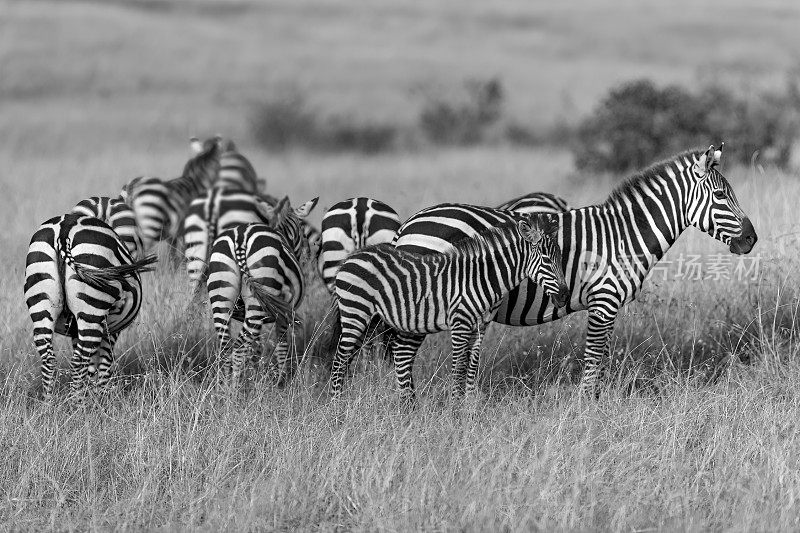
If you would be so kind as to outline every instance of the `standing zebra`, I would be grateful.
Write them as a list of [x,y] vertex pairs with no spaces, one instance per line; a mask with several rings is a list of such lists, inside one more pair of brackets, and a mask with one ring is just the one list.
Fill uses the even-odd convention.
[[223,231],[239,224],[258,223],[268,223],[268,214],[272,209],[271,204],[247,191],[226,189],[215,186],[207,191],[206,194],[192,201],[184,222],[183,238],[185,243],[184,253],[186,261],[186,266],[193,293],[199,290],[206,278],[207,263],[211,247],[215,240]]
[[[483,230],[510,221],[509,214],[503,211],[509,210],[519,213],[529,214],[536,213],[561,213],[568,210],[566,201],[550,193],[534,192],[501,204],[494,210],[465,204],[445,203],[420,211],[403,224],[403,234],[415,234],[413,239],[405,238],[403,244],[405,250],[419,253],[442,252],[449,250],[455,241],[470,237]],[[398,231],[392,242],[396,245],[401,236]]]
[[400,220],[396,211],[383,202],[365,197],[355,197],[335,204],[324,214],[321,225],[321,242],[319,260],[319,269],[324,282],[329,291],[333,293],[335,277],[341,263],[353,252],[367,246],[391,242],[400,226]]
[[554,230],[547,215],[519,215],[519,220],[489,229],[456,243],[451,250],[443,254],[415,254],[384,244],[356,252],[343,262],[335,282],[341,336],[335,335],[338,345],[331,372],[331,392],[338,395],[346,368],[358,348],[373,317],[378,316],[394,330],[391,346],[398,383],[403,399],[414,399],[412,372],[414,357],[427,333],[450,330],[452,339],[453,396],[459,396],[474,388],[480,353],[480,347],[485,328],[505,294],[526,278],[534,278],[557,301],[565,303],[568,293],[561,267],[561,253],[552,236]]
[[[246,357],[252,357],[263,324],[275,321],[278,340],[276,351],[278,385],[283,384],[288,374],[289,341],[285,334],[294,324],[294,311],[302,302],[305,288],[304,265],[312,260],[312,254],[301,222],[313,209],[317,202],[317,197],[293,210],[286,197],[274,207],[267,207],[268,224],[239,224],[221,233],[214,242],[211,250],[207,285],[212,311],[213,320],[226,373],[230,370],[232,383],[238,383]],[[244,322],[236,342],[231,347],[230,322],[231,318]]]
[[239,152],[234,142],[228,138],[220,141],[221,146],[220,165],[218,176],[214,184],[215,187],[245,191],[255,194],[265,192],[266,188],[266,180],[258,177],[254,168],[248,159]]
[[133,210],[129,207],[121,197],[116,198],[100,197],[95,196],[81,201],[72,209],[71,213],[97,218],[108,224],[120,238],[133,258],[138,259],[144,257],[144,248]]
[[194,138],[190,144],[196,155],[187,162],[181,177],[166,181],[153,177],[136,177],[123,187],[121,196],[134,212],[143,243],[145,253],[150,251],[157,241],[166,240],[174,247],[190,202],[196,197],[204,193],[216,180],[219,169],[221,148],[221,138],[217,137],[201,143]]
[[[545,323],[585,309],[589,311],[581,393],[594,392],[601,361],[607,354],[615,319],[621,307],[635,298],[649,272],[687,227],[693,226],[728,245],[733,254],[748,254],[758,239],[752,224],[741,208],[730,184],[718,170],[722,149],[715,150],[713,145],[706,151],[699,150],[684,152],[638,173],[616,188],[605,202],[555,215],[558,227],[558,241],[563,251],[563,267],[571,294],[567,307],[556,307],[546,293],[532,281],[527,281],[512,290],[500,305],[493,319],[502,324],[522,326]],[[441,243],[455,242],[466,233],[475,234],[471,225],[463,223],[465,218],[482,218],[488,225],[515,218],[507,211],[469,206],[457,209],[448,205],[429,208],[411,217],[400,229],[395,244],[400,249],[435,252],[448,248]]]
[[569,206],[565,200],[559,197],[549,193],[539,192],[534,192],[522,196],[499,205],[498,209],[510,210],[522,213],[560,213],[569,210]]
[[[109,379],[112,360],[112,350],[119,333],[132,322],[139,312],[141,301],[141,285],[139,273],[150,270],[155,257],[134,261],[123,243],[111,227],[101,220],[76,214],[69,214],[50,219],[42,224],[31,239],[26,260],[25,298],[34,327],[34,341],[42,363],[41,370],[45,399],[52,396],[56,371],[56,364],[52,342],[53,332],[71,336],[73,343],[71,390],[76,393],[90,375],[97,374],[97,388],[103,388]],[[95,369],[92,361],[95,354],[99,354],[99,363]]]

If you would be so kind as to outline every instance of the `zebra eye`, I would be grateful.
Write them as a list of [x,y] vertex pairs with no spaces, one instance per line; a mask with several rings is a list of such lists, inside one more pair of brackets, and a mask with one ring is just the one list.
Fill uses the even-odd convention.
[[715,190],[713,193],[714,198],[719,199],[717,200],[722,200],[726,199],[727,196],[724,191],[720,190]]

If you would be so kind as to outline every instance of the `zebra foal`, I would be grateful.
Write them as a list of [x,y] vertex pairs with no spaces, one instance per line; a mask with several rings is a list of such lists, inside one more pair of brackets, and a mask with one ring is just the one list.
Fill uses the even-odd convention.
[[553,228],[547,215],[520,215],[520,220],[476,234],[474,239],[460,240],[449,253],[424,255],[406,252],[385,244],[358,251],[344,261],[335,279],[340,335],[333,334],[338,344],[331,371],[331,390],[334,395],[339,393],[347,366],[361,343],[370,322],[376,315],[395,331],[390,346],[394,358],[396,376],[403,399],[414,399],[412,368],[416,353],[426,334],[447,330],[451,331],[452,347],[453,396],[459,396],[474,389],[483,335],[487,324],[504,295],[526,278],[535,278],[556,301],[562,301],[567,293],[558,245],[552,238]]
[[[141,288],[140,273],[150,270],[155,256],[135,261],[117,234],[104,222],[98,219],[77,214],[70,214],[50,219],[42,224],[32,237],[27,254],[24,289],[25,299],[34,328],[34,342],[41,359],[42,381],[46,400],[52,396],[56,371],[56,360],[53,352],[52,337],[54,332],[72,337],[73,346],[71,390],[77,393],[89,376],[97,375],[96,387],[101,388],[109,381],[112,362],[112,350],[119,333],[135,319],[141,306]],[[99,354],[99,363],[95,369],[92,359]]]

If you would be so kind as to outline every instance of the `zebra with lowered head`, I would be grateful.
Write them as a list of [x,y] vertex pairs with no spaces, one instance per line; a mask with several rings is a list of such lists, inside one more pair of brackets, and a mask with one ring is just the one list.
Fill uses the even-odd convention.
[[134,259],[144,257],[144,247],[136,221],[135,214],[121,197],[114,198],[104,197],[90,197],[78,203],[71,212],[77,214],[94,217],[107,223],[115,231]]
[[321,225],[321,241],[319,259],[319,269],[323,280],[329,291],[333,292],[335,277],[340,265],[349,254],[367,246],[391,242],[400,226],[399,214],[384,202],[365,197],[355,197],[336,203],[328,209],[323,217]]
[[[276,350],[276,380],[279,385],[284,383],[289,372],[288,365],[290,347],[287,335],[294,326],[294,311],[302,302],[306,283],[304,266],[314,259],[301,221],[312,211],[317,202],[316,198],[293,209],[286,197],[274,207],[270,206],[266,209],[266,223],[239,224],[222,232],[213,243],[210,254],[207,287],[224,370],[230,372],[233,384],[238,382],[245,360],[253,356],[263,324],[275,321],[278,340]],[[238,337],[231,345],[230,319],[244,322]]]
[[568,291],[564,281],[559,248],[552,236],[554,228],[546,215],[520,215],[517,219],[457,242],[449,252],[442,254],[415,254],[384,244],[358,251],[344,261],[336,277],[335,285],[339,327],[333,338],[338,344],[331,372],[331,390],[334,395],[339,393],[346,368],[357,350],[372,319],[377,316],[395,331],[390,348],[394,358],[396,376],[402,397],[411,401],[414,396],[412,368],[416,353],[427,333],[450,330],[452,341],[453,396],[460,396],[474,388],[483,336],[487,324],[504,295],[526,278],[532,277],[557,301],[565,300]]
[[201,143],[193,138],[190,144],[195,156],[186,163],[182,176],[174,179],[165,181],[155,177],[141,176],[133,179],[124,186],[121,192],[121,197],[133,210],[143,243],[145,253],[149,252],[158,241],[165,240],[173,247],[175,246],[187,211],[192,200],[203,193],[215,183],[219,169],[221,149],[221,137],[216,137]]
[[[545,323],[582,310],[588,310],[588,324],[584,357],[584,370],[580,386],[581,393],[594,393],[602,359],[607,356],[615,320],[622,306],[635,299],[648,273],[688,227],[695,227],[727,245],[734,254],[749,254],[758,239],[752,224],[740,206],[732,187],[718,169],[722,152],[712,146],[707,150],[686,151],[637,173],[615,189],[602,204],[570,210],[556,215],[557,239],[563,253],[562,263],[570,293],[567,306],[557,306],[544,289],[532,281],[526,280],[509,292],[494,314],[493,320],[503,324],[521,326]],[[460,213],[449,206],[435,206],[424,210],[409,218],[399,230],[394,244],[400,249],[435,252],[442,251],[441,243],[454,242],[463,237],[465,229]],[[484,216],[488,221],[513,220],[515,215],[507,211],[472,206],[469,210],[470,216]]]
[[[32,236],[26,260],[25,299],[34,328],[34,342],[41,359],[41,367],[44,396],[48,399],[52,396],[57,367],[52,344],[53,332],[72,337],[73,345],[71,390],[77,393],[90,377],[97,376],[96,387],[101,388],[109,381],[113,347],[120,332],[134,320],[140,309],[142,293],[139,274],[151,269],[150,265],[156,260],[152,255],[136,262],[113,229],[101,220],[73,213],[53,218],[43,223]],[[96,367],[92,360],[97,356],[99,361]]]

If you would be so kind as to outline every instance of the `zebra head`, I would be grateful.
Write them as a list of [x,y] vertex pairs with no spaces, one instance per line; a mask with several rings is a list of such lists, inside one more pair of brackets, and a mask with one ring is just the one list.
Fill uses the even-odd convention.
[[297,257],[304,264],[311,259],[317,256],[318,241],[310,242],[305,229],[304,219],[311,213],[318,201],[318,197],[308,201],[296,208],[291,207],[288,195],[274,205],[265,200],[260,201],[257,207],[259,212],[269,226],[282,235],[285,241],[292,249]]
[[183,176],[192,180],[196,185],[199,191],[204,191],[212,187],[217,178],[220,167],[220,158],[221,154],[228,150],[228,146],[233,146],[233,142],[218,135],[201,142],[197,137],[190,138],[190,148],[194,155],[186,164],[183,172]]
[[528,263],[528,277],[543,288],[545,292],[551,299],[556,307],[564,307],[568,302],[570,295],[570,291],[566,284],[562,266],[562,253],[557,241],[558,226],[552,216],[545,214],[531,214],[522,216],[518,223],[519,230],[524,240],[530,244],[532,250],[531,259]]
[[707,151],[695,159],[689,170],[691,177],[687,207],[688,222],[697,228],[729,246],[730,251],[735,254],[746,254],[750,252],[757,241],[757,235],[751,222],[742,209],[731,186],[725,177],[717,170],[723,150],[724,142],[717,151],[712,144]]

